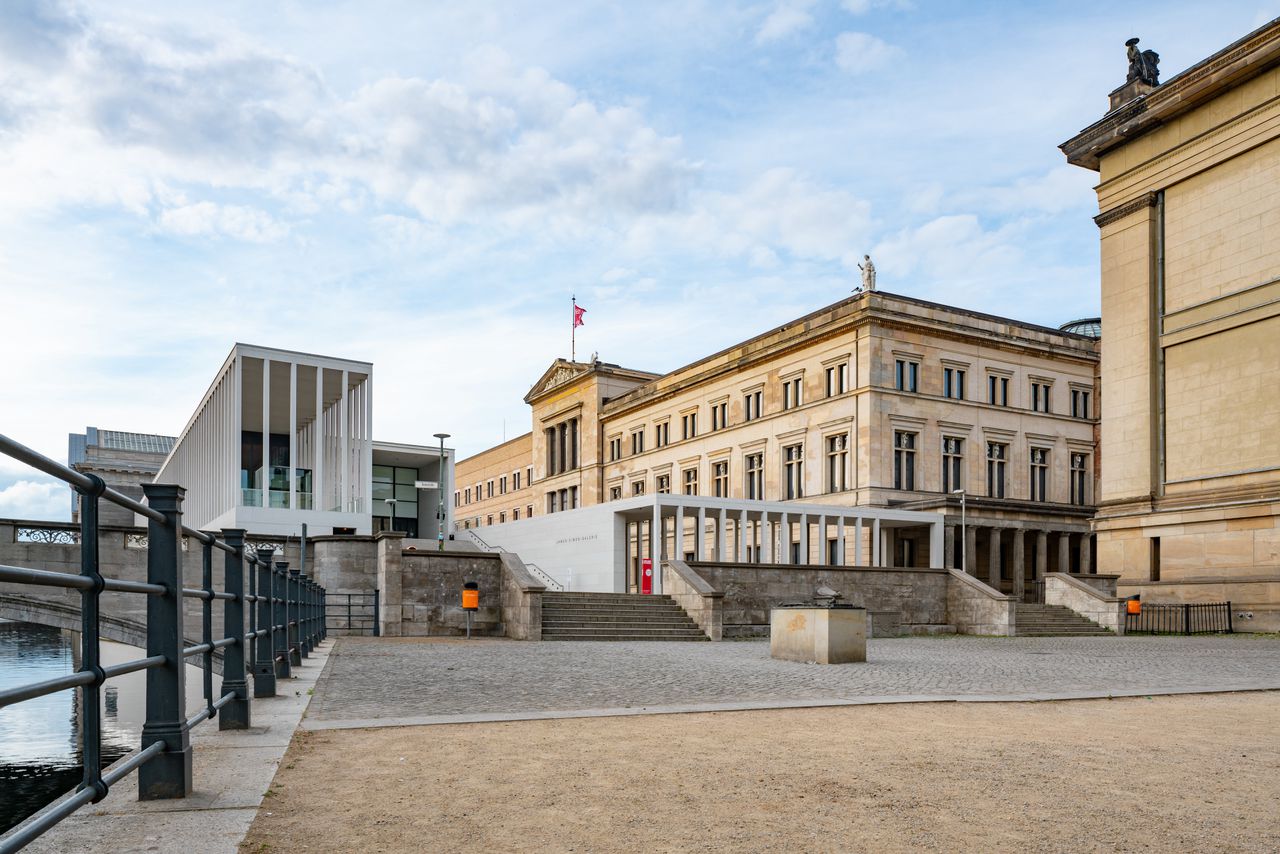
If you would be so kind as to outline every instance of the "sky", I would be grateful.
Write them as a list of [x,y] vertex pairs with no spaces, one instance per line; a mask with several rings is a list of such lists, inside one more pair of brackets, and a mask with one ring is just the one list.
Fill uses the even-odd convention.
[[[880,289],[1054,326],[1100,312],[1094,173],[1068,166],[1056,146],[1104,115],[1108,92],[1125,81],[1127,37],[1159,52],[1164,80],[1280,14],[1280,1],[1135,3],[846,0],[587,2],[187,2],[71,3],[7,0],[0,5],[0,414],[0,432],[63,461],[69,432],[98,428],[177,435],[235,341],[374,362],[374,437],[424,444],[444,430],[463,457],[531,429],[523,396],[554,358],[570,356],[571,297],[587,308],[576,354],[663,373],[849,295],[864,252],[874,257]],[[67,488],[0,456],[0,518],[68,519]]]

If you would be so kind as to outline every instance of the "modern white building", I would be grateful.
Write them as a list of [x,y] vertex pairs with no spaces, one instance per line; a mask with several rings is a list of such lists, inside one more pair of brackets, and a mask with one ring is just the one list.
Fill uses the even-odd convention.
[[[155,481],[182,484],[187,490],[184,512],[188,524],[204,529],[243,528],[255,534],[298,535],[304,522],[310,534],[369,534],[392,527],[416,537],[435,538],[442,529],[437,519],[442,497],[452,488],[453,450],[431,446],[375,442],[372,437],[372,363],[236,343],[156,476]],[[451,529],[450,507],[444,502],[445,532]]]

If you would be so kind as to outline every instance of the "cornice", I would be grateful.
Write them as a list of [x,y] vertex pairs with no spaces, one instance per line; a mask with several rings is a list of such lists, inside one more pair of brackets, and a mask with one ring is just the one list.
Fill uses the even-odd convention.
[[1156,206],[1158,194],[1154,192],[1147,192],[1141,196],[1117,206],[1094,217],[1094,221],[1098,228],[1102,228],[1110,224],[1142,210]]

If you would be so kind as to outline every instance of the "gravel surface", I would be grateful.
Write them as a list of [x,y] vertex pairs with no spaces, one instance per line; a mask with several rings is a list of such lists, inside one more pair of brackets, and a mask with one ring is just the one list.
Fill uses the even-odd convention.
[[[298,732],[244,844],[243,851],[434,851],[878,851],[1280,851],[1280,692],[1252,693],[1034,703],[936,703]],[[724,644],[738,656],[753,651]]]

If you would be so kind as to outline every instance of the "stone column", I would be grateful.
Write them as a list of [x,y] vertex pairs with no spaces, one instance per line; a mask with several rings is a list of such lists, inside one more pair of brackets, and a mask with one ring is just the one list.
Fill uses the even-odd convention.
[[1013,595],[1016,602],[1021,602],[1025,592],[1025,567],[1024,544],[1024,531],[1018,527],[1010,530],[1011,540],[1011,569],[1013,580]]
[[398,637],[402,635],[403,610],[402,605],[402,562],[404,533],[384,531],[375,535],[377,554],[376,583],[380,592],[379,603],[379,630],[382,637]]
[[871,565],[877,567],[883,566],[882,558],[881,527],[879,518],[874,518],[872,525],[872,561]]
[[970,524],[966,526],[965,535],[965,548],[963,557],[965,564],[962,568],[970,574],[977,575],[975,571],[976,549],[976,526]]
[[1037,549],[1034,579],[1042,581],[1047,571],[1047,532],[1043,530],[1036,531],[1037,543]]
[[988,572],[988,585],[999,590],[1001,575],[1000,568],[1000,549],[1002,528],[997,527],[990,528]]
[[800,519],[800,565],[810,565],[809,548],[809,518],[807,514],[801,514]]
[[1088,574],[1095,571],[1091,565],[1091,535],[1087,532],[1081,535],[1080,546],[1080,574]]
[[954,526],[944,526],[944,567],[951,568],[956,566],[955,541],[956,538]]
[[837,555],[839,565],[846,565],[847,561],[845,520],[845,516],[839,516],[837,523]]
[[1058,571],[1065,573],[1070,571],[1070,532],[1060,532],[1058,536],[1059,557],[1058,560]]
[[695,543],[694,548],[696,561],[700,561],[704,560],[704,549],[706,512],[704,507],[699,507],[697,511]]

